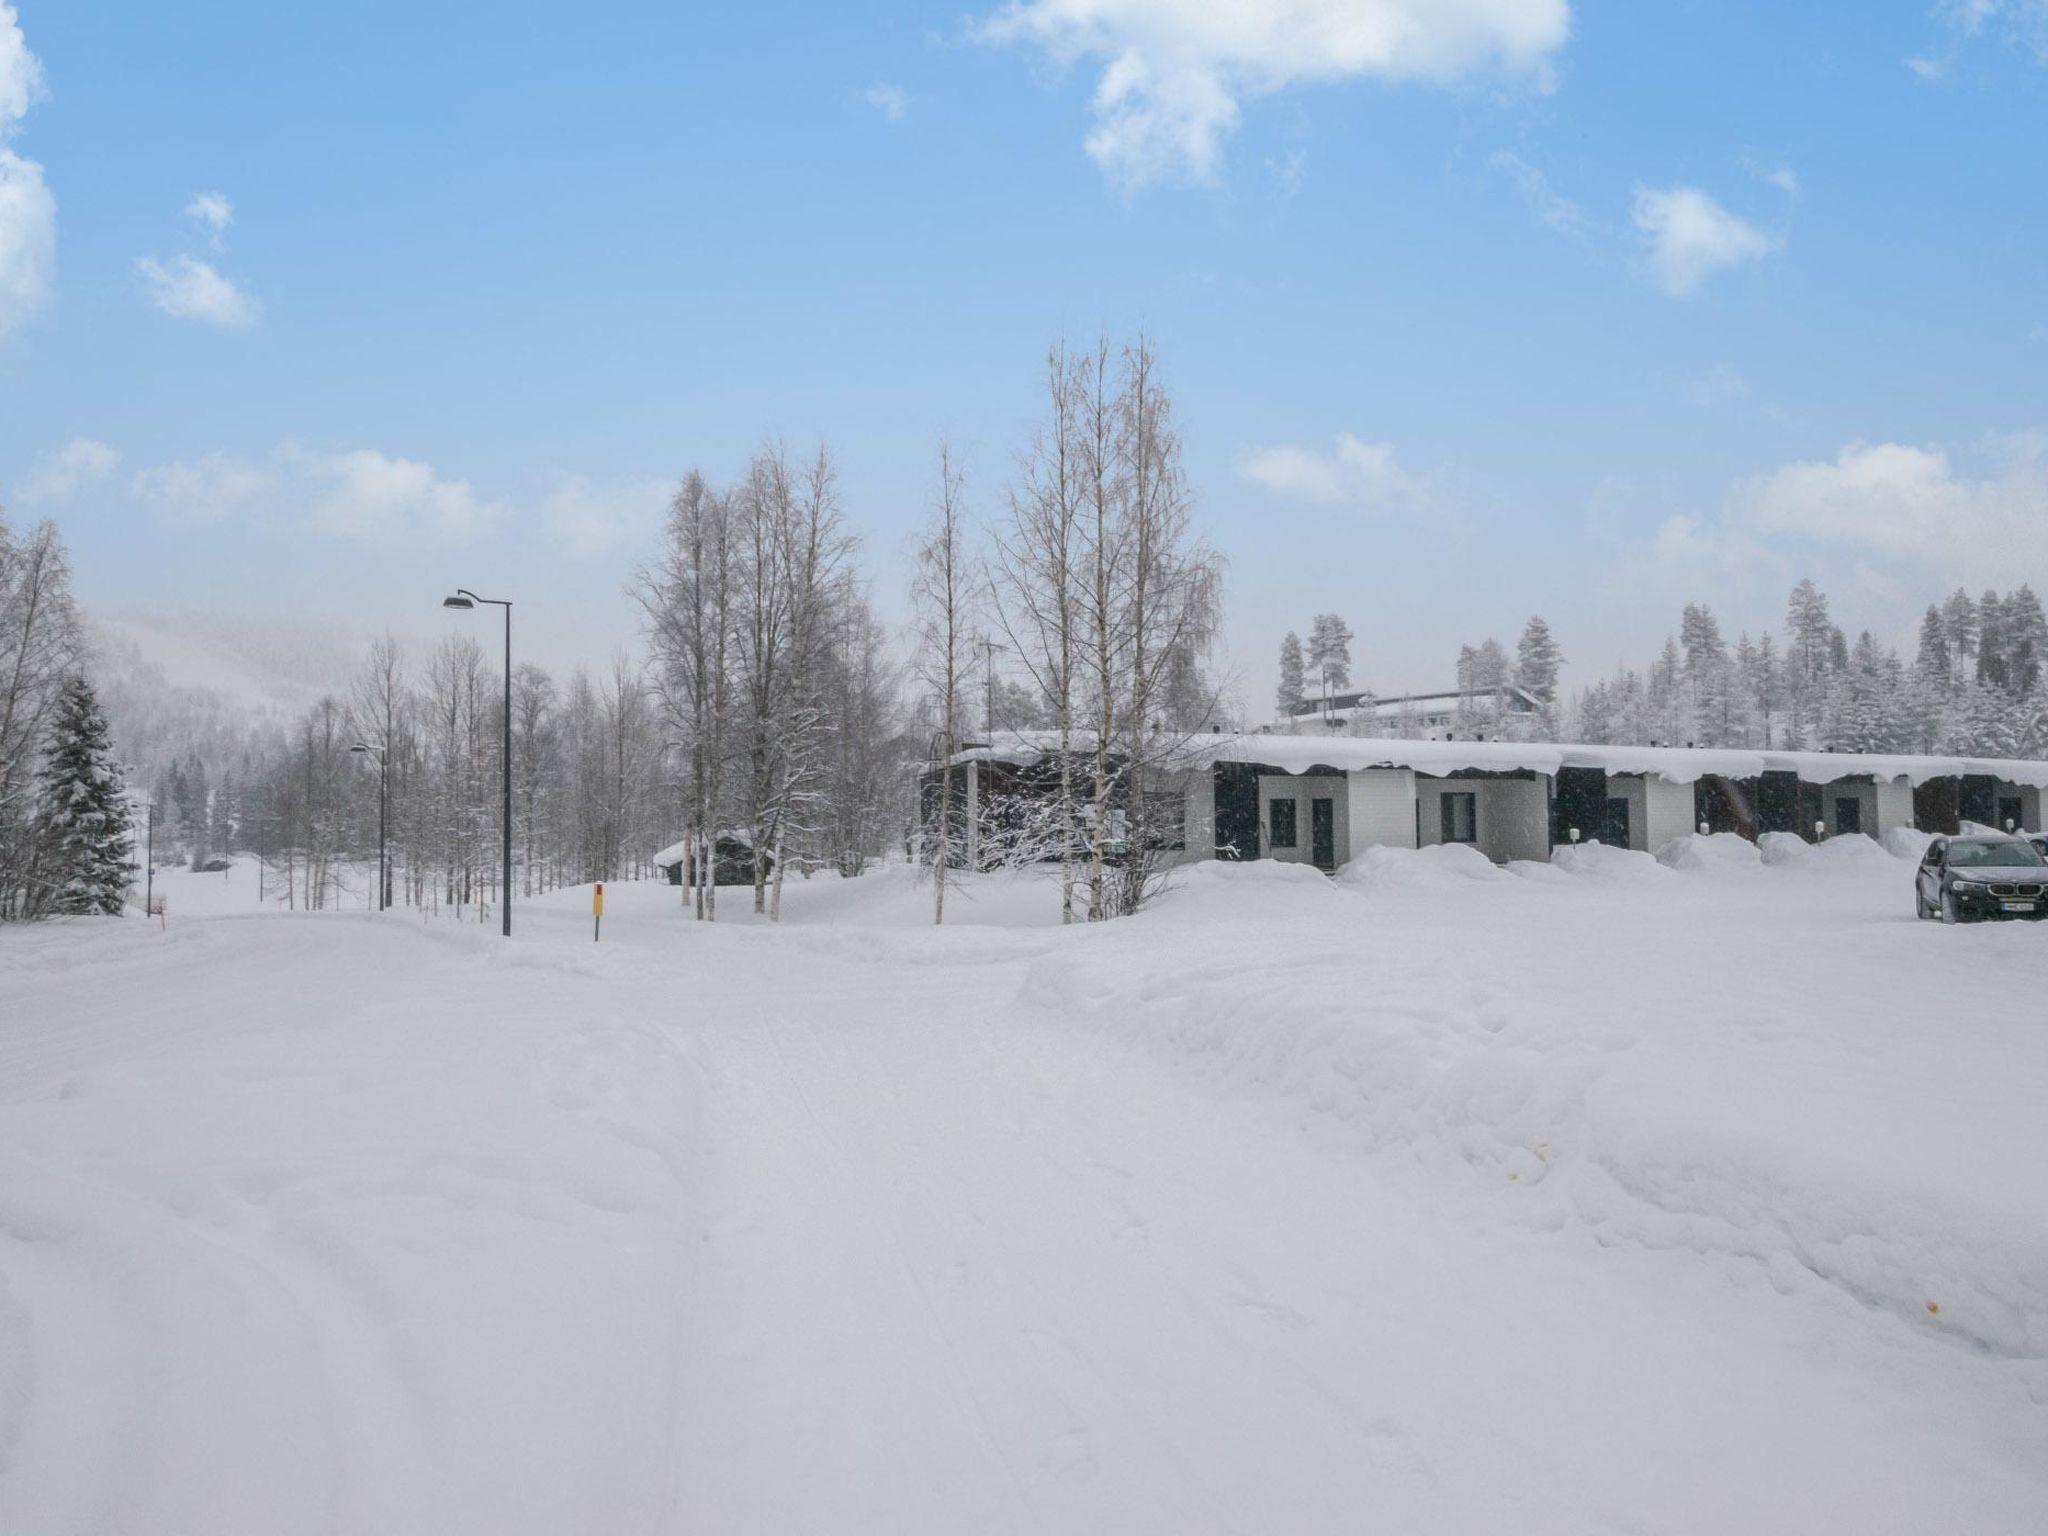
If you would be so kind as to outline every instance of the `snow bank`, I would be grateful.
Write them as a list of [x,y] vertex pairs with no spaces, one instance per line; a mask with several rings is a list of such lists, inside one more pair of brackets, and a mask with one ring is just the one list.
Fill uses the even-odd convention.
[[1722,872],[1753,871],[1761,867],[1762,861],[1756,844],[1734,833],[1689,834],[1667,842],[1655,855],[1658,862],[1672,869],[1695,872]]
[[1648,853],[1608,846],[1598,842],[1585,842],[1573,845],[1561,845],[1554,849],[1550,862],[1554,867],[1578,878],[1614,884],[1638,884],[1655,883],[1669,878],[1669,871]]
[[[1490,877],[1451,848],[1363,859],[1344,884],[1403,893],[1362,924],[1342,908],[1294,913],[1284,950],[1244,925],[1184,924],[1176,911],[1087,950],[1050,953],[1028,969],[1022,997],[1234,1095],[1274,1104],[1319,1140],[1423,1165],[1479,1201],[1541,1185],[1512,1211],[1536,1227],[1584,1230],[1599,1247],[1699,1255],[1730,1280],[1844,1301],[2013,1359],[2048,1361],[2048,1208],[2033,1170],[2048,1153],[2036,1095],[2048,1076],[2048,1037],[2032,1019],[1956,1019],[1956,995],[2021,995],[2039,978],[2038,934],[2017,925],[1965,950],[1899,913],[1898,865],[1868,838],[1768,839],[1760,852],[1733,838],[1697,837],[1671,845],[1662,864],[1621,850],[1578,848],[1555,866],[1580,889],[1575,901],[1472,902]],[[1756,870],[1763,860],[1800,871],[1800,880],[1743,882],[1738,894],[1671,879],[1667,870]]]
[[1475,849],[1464,844],[1439,844],[1415,850],[1375,845],[1341,867],[1335,878],[1340,885],[1371,892],[1396,892],[1405,894],[1469,892],[1471,886],[1512,884],[1515,878]]
[[1886,833],[1885,848],[1893,857],[1918,863],[1924,858],[1927,850],[1933,839],[1933,835],[1912,827],[1894,827]]
[[1812,854],[1813,846],[1797,834],[1788,832],[1764,832],[1757,840],[1758,853],[1763,864],[1767,866],[1782,866],[1802,863]]
[[1809,863],[1817,867],[1831,869],[1864,869],[1880,880],[1896,873],[1896,860],[1876,839],[1860,833],[1846,833],[1829,837],[1816,844],[1808,845]]

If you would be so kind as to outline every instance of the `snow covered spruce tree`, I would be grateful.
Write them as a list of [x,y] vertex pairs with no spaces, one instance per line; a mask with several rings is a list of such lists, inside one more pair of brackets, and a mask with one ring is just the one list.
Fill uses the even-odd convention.
[[38,776],[35,846],[30,903],[32,915],[120,915],[134,873],[133,838],[124,777],[113,758],[108,726],[89,682],[76,676],[62,688],[55,709],[46,759]]
[[1279,680],[1275,702],[1278,718],[1285,719],[1298,713],[1305,700],[1305,666],[1302,642],[1296,632],[1290,630],[1282,639],[1279,655]]

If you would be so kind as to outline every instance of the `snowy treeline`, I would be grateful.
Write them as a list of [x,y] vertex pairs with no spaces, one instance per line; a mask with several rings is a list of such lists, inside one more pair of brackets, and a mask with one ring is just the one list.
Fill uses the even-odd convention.
[[[345,697],[322,698],[285,729],[212,777],[197,758],[171,766],[157,785],[159,863],[256,853],[286,904],[314,908],[373,899],[381,775],[388,775],[385,812],[393,904],[452,909],[484,921],[497,901],[500,878],[504,676],[477,638],[458,633],[416,658],[389,636],[372,643]],[[535,664],[516,664],[512,679],[513,833],[515,878],[524,896],[565,884],[646,874],[648,855],[666,830],[661,738],[655,701],[636,669],[621,657],[600,677],[578,668],[563,683]]]
[[126,786],[110,745],[107,723],[85,672],[86,653],[72,593],[67,555],[54,526],[46,521],[18,539],[0,517],[0,922],[59,914],[118,913],[123,907],[132,861]]
[[1961,590],[1925,610],[1911,664],[1863,630],[1852,643],[1831,617],[1828,600],[1810,580],[1800,582],[1789,595],[1783,636],[1742,634],[1730,646],[1706,605],[1687,604],[1678,630],[1646,672],[1625,669],[1573,698],[1564,725],[1572,738],[1592,742],[1773,746],[1850,751],[1944,752],[1988,756],[2048,755],[2048,689],[2044,689],[2043,659],[2048,657],[2048,621],[2031,587],[1973,597]]
[[[1065,920],[1105,918],[1136,910],[1157,880],[1160,853],[1182,835],[1180,792],[1154,781],[1180,739],[1211,726],[1218,701],[1206,667],[1221,618],[1222,560],[1195,532],[1180,439],[1155,355],[1142,337],[1123,348],[1052,349],[1046,362],[1043,413],[975,553],[963,514],[965,489],[943,454],[936,508],[917,550],[918,663],[935,759],[943,761],[978,732],[969,723],[982,712],[996,725],[995,655],[999,650],[1025,679],[1019,691],[1035,705],[1036,723],[1059,734],[1057,792],[1032,798],[1030,820],[1038,835],[1009,840],[1010,858],[1058,862]],[[927,844],[942,916],[945,869],[959,857],[948,837]],[[941,777],[934,827],[954,827],[952,775]],[[978,659],[985,690],[983,711],[972,696]],[[984,612],[995,634],[976,644]]]
[[707,921],[717,916],[714,843],[737,834],[753,850],[753,910],[778,917],[785,871],[823,863],[857,876],[905,831],[909,773],[915,754],[901,739],[898,670],[858,569],[859,538],[845,523],[838,477],[824,446],[800,461],[778,445],[760,450],[738,482],[721,488],[692,470],[673,495],[660,551],[641,571],[634,586],[648,620],[650,711],[672,751],[682,838],[691,849],[691,911]]

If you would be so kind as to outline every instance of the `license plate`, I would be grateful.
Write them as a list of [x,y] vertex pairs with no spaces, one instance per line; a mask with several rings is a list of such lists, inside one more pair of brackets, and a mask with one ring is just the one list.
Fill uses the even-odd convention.
[[2031,901],[2006,901],[2001,903],[2001,910],[2006,912],[2019,913],[2032,912],[2035,907],[2035,903]]

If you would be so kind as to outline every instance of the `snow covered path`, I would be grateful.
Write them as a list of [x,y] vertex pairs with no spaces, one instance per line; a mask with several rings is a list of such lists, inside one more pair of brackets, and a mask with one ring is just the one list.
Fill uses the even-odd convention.
[[[0,1530],[34,1532],[1551,1531],[2038,1531],[2048,1508],[2048,1393],[2032,1259],[2040,1216],[2042,1044],[2014,1034],[1953,1080],[1888,1018],[1858,1042],[1837,1014],[1741,1022],[1745,984],[1644,999],[1638,971],[1673,973],[1702,901],[1725,942],[1840,930],[1852,962],[1928,937],[1884,984],[1905,994],[2048,975],[2043,931],[1879,928],[1904,885],[1785,884],[1776,870],[1670,893],[1636,870],[1642,890],[1552,889],[1547,878],[1374,890],[1273,882],[1266,921],[1228,925],[1199,883],[1140,922],[1077,934],[1015,925],[999,891],[972,925],[930,934],[886,885],[797,892],[784,929],[683,925],[660,887],[615,890],[604,946],[591,946],[575,892],[528,911],[518,940],[367,916],[225,917],[0,935]],[[1931,1208],[1894,1162],[1860,1155],[1855,1103],[1886,1123],[1924,1093],[1910,1148],[1960,1147]],[[1591,905],[1639,914],[1631,941],[1672,946],[1590,981],[1562,943]],[[1891,1303],[1897,1268],[1997,1275],[1956,1326]],[[1812,1103],[1822,1136],[1787,1144],[1772,1102],[1848,1067],[1854,1103]],[[1734,1116],[1686,1099],[1767,1077]]]

